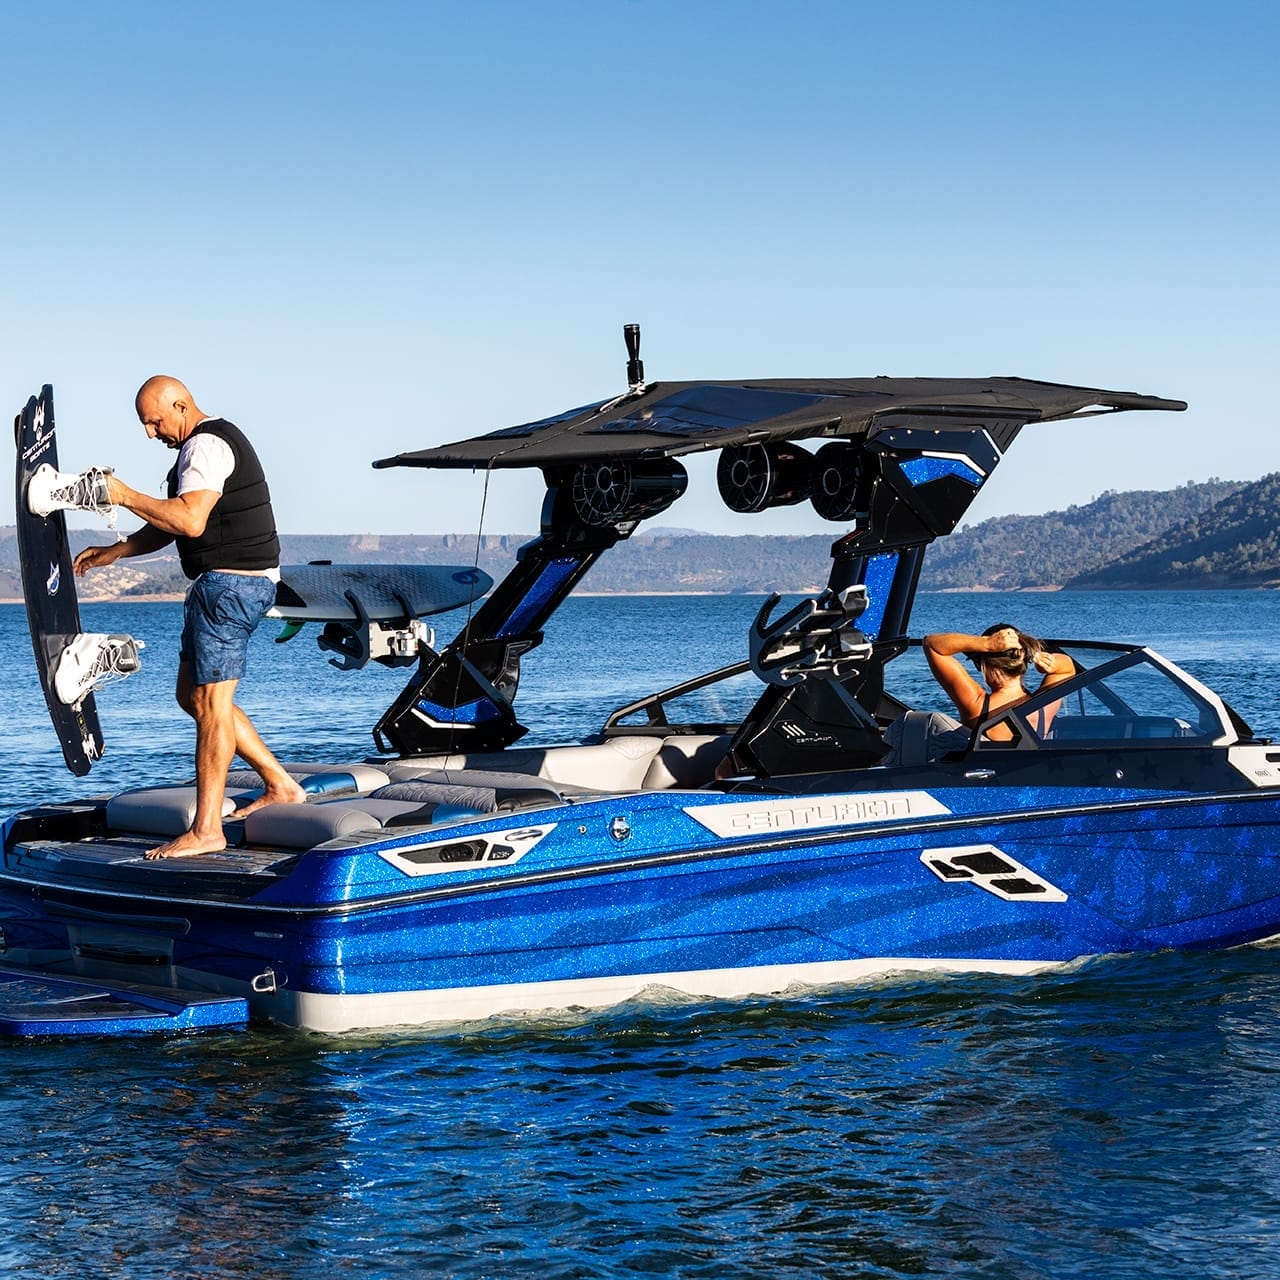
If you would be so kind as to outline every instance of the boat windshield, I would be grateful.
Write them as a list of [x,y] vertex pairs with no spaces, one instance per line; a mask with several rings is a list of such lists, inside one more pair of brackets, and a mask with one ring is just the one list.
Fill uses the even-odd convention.
[[[986,721],[978,747],[995,749],[1022,746],[1098,743],[1215,741],[1235,738],[1222,700],[1185,673],[1149,649],[1137,649],[1087,669],[1084,650],[1063,646],[1081,669],[1077,675],[1049,690],[1039,691],[1020,704]],[[988,734],[989,729],[1005,724],[1014,736]],[[1097,652],[1088,655],[1097,664]]]
[[[1070,745],[1142,745],[1232,742],[1242,733],[1219,697],[1185,672],[1150,649],[1104,642],[1062,641],[1053,645],[1076,661],[1077,675],[1046,690],[1034,689],[1026,700],[985,720],[973,750],[1046,749]],[[604,736],[633,733],[722,733],[734,731],[748,715],[763,686],[744,661],[682,683],[617,709],[605,722]],[[908,709],[940,710],[941,692],[920,657],[919,641],[911,641],[909,661],[889,661],[885,669],[886,688],[878,719],[885,726]]]

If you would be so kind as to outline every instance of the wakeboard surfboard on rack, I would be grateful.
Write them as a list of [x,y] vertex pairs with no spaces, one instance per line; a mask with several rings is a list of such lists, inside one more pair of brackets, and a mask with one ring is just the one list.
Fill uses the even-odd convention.
[[64,703],[54,690],[54,670],[63,651],[82,631],[64,510],[57,510],[42,518],[29,512],[25,495],[32,475],[44,463],[58,470],[52,386],[46,384],[14,420],[17,452],[15,520],[25,603],[37,670],[49,713],[68,768],[76,776],[85,776],[104,750],[104,740],[92,691],[71,706]]
[[355,596],[367,620],[384,622],[426,616],[460,607],[485,594],[492,585],[492,577],[474,566],[335,564],[328,562],[314,562],[302,565],[289,565],[281,567],[276,602],[266,616],[297,622],[353,622],[361,620],[351,597]]
[[275,605],[266,615],[285,620],[277,644],[291,640],[310,621],[324,624],[318,647],[338,655],[329,662],[341,670],[357,670],[373,659],[390,666],[410,665],[434,640],[434,633],[417,619],[467,605],[492,588],[492,577],[474,566],[332,564],[326,561],[282,567]]

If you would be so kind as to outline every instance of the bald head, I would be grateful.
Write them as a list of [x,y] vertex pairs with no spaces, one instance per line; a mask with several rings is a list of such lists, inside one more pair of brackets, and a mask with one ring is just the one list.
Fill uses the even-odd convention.
[[169,448],[178,448],[197,425],[207,417],[198,407],[186,386],[179,380],[167,375],[154,375],[146,380],[139,389],[135,398],[135,408],[148,436],[160,440]]

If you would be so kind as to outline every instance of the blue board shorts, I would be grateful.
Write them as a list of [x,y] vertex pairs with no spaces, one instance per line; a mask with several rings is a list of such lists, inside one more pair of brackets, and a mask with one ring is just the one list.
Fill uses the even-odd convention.
[[248,640],[267,611],[275,603],[276,583],[266,576],[214,571],[204,572],[192,585],[186,596],[180,654],[180,661],[190,664],[195,686],[244,678]]

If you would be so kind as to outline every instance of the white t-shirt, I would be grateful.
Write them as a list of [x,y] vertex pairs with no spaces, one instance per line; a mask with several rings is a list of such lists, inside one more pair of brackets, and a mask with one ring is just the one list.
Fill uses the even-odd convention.
[[235,459],[230,445],[223,439],[211,433],[203,433],[188,439],[180,448],[177,469],[177,495],[198,490],[208,490],[221,494],[227,480],[235,468]]

